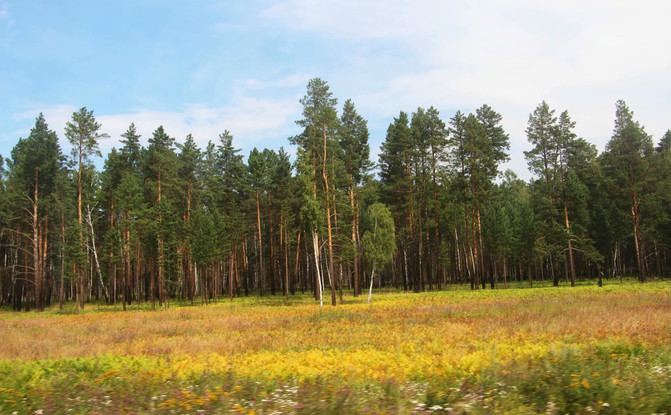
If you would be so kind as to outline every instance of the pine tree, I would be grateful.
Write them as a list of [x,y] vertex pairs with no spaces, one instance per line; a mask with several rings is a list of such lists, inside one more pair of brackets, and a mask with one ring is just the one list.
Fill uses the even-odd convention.
[[[167,135],[163,127],[159,126],[148,141],[146,167],[148,189],[152,206],[152,226],[156,232],[157,266],[158,293],[159,301],[167,310],[168,306],[168,297],[167,292],[174,265],[172,256],[173,250],[168,249],[175,241],[174,197],[176,177],[177,157],[175,150],[175,139]],[[151,285],[152,308],[154,305],[156,280],[152,274]]]
[[227,130],[219,136],[219,143],[214,165],[216,170],[212,175],[219,180],[220,192],[216,207],[213,207],[220,217],[225,218],[223,224],[225,228],[221,245],[228,252],[229,272],[229,297],[232,297],[232,276],[236,269],[231,270],[231,263],[235,269],[235,258],[242,258],[242,265],[245,278],[244,285],[246,295],[248,293],[249,285],[247,280],[245,247],[246,243],[246,235],[244,225],[243,205],[249,191],[248,174],[247,168],[244,164],[239,150],[233,147],[233,135]]
[[192,232],[191,228],[193,224],[192,220],[193,212],[196,208],[196,199],[200,189],[200,177],[202,174],[202,159],[201,152],[194,140],[192,135],[188,134],[184,145],[177,144],[180,151],[178,158],[179,163],[178,176],[180,183],[182,198],[184,204],[181,207],[181,216],[183,227],[180,250],[182,254],[182,260],[184,271],[183,275],[182,294],[186,296],[193,305],[195,294],[195,275],[193,267],[192,254],[192,242],[190,236]]
[[656,169],[652,139],[638,122],[633,120],[633,114],[623,100],[616,102],[616,117],[613,135],[601,157],[602,165],[610,183],[611,194],[618,200],[621,211],[627,212],[632,221],[633,229],[633,236],[640,282],[645,282],[647,273],[646,264],[647,249],[643,230],[641,213],[644,206],[654,195]]
[[11,174],[11,183],[13,187],[13,191],[25,196],[15,199],[18,204],[18,215],[31,231],[31,236],[27,237],[32,255],[32,266],[24,265],[31,271],[35,297],[35,307],[37,311],[43,311],[47,300],[43,293],[46,286],[46,265],[45,260],[47,256],[50,216],[49,212],[55,200],[56,180],[63,161],[56,133],[49,129],[44,116],[40,113],[28,137],[19,141],[12,151]]
[[137,301],[141,300],[140,285],[140,225],[138,219],[145,209],[142,190],[142,184],[143,180],[140,174],[140,166],[143,149],[139,141],[141,136],[138,134],[134,123],[131,123],[126,131],[121,135],[123,147],[119,151],[119,156],[122,161],[122,173],[120,182],[114,191],[116,200],[120,214],[119,223],[122,241],[121,251],[122,259],[122,294],[124,311],[131,300],[134,286],[138,287],[136,294]]
[[251,150],[248,160],[249,173],[251,189],[255,195],[256,220],[257,230],[257,244],[258,250],[257,254],[259,282],[259,292],[263,296],[266,286],[266,276],[263,253],[263,242],[261,212],[261,193],[264,187],[264,182],[266,174],[266,161],[261,153],[255,148]]
[[[77,209],[79,232],[79,239],[80,245],[84,245],[82,200],[83,194],[83,176],[88,163],[90,163],[90,157],[94,155],[101,156],[98,143],[100,139],[108,138],[107,134],[99,132],[101,126],[96,120],[92,111],[87,110],[85,106],[78,111],[73,113],[72,118],[65,126],[65,134],[67,138],[72,146],[72,155],[77,164]],[[84,301],[81,264],[76,264],[74,270],[76,287],[75,292],[80,296],[76,300],[76,313],[79,313],[79,306],[83,307]]]
[[420,285],[423,289],[426,283],[431,288],[435,281],[438,270],[437,262],[440,239],[437,199],[438,189],[438,166],[444,157],[444,150],[447,143],[445,125],[439,117],[439,112],[432,107],[427,110],[420,108],[412,114],[411,127],[414,150],[411,154],[413,159],[413,179],[417,202],[416,209],[418,240],[418,267],[420,275]]
[[381,147],[381,151],[379,156],[380,180],[382,188],[382,198],[384,203],[389,206],[394,220],[397,238],[397,253],[398,269],[402,272],[404,289],[412,289],[417,292],[420,290],[420,282],[418,270],[414,268],[414,253],[413,246],[416,241],[415,234],[415,195],[413,189],[413,178],[412,171],[414,146],[408,116],[405,112],[401,111],[399,115],[388,127],[386,137]]
[[[302,148],[314,172],[313,199],[318,200],[318,189],[320,193],[321,205],[325,213],[326,231],[326,237],[328,252],[328,263],[327,267],[330,283],[332,305],[336,306],[336,284],[334,260],[334,230],[333,223],[335,206],[334,201],[335,182],[336,177],[333,171],[334,162],[334,155],[339,149],[337,134],[339,127],[339,121],[336,108],[337,102],[326,82],[318,78],[314,78],[308,82],[306,95],[299,101],[303,106],[303,119],[297,121],[298,125],[304,128],[303,134],[292,138],[292,142]],[[320,244],[316,243],[315,248]]]
[[292,181],[292,168],[289,155],[283,148],[280,148],[275,159],[275,163],[272,170],[271,185],[273,196],[273,203],[275,204],[280,216],[279,222],[280,226],[279,233],[279,247],[281,251],[278,263],[284,261],[283,272],[284,295],[288,297],[290,291],[293,293],[292,285],[293,281],[290,281],[289,265],[290,247],[290,235],[292,231],[291,225],[293,221],[293,216],[290,205]]
[[361,251],[359,229],[359,197],[360,187],[366,178],[368,171],[373,167],[370,161],[369,133],[366,120],[358,114],[352,101],[348,99],[344,105],[342,114],[340,119],[339,140],[343,153],[344,168],[347,176],[347,192],[349,199],[349,210],[351,242],[352,251],[351,262],[353,266],[353,277],[354,297],[358,296],[360,292],[361,269]]
[[506,150],[508,146],[508,138],[500,125],[502,117],[485,104],[476,113],[464,116],[459,110],[450,121],[450,159],[452,163],[455,182],[462,196],[465,243],[467,252],[466,259],[471,276],[471,287],[475,288],[480,285],[486,288],[486,269],[482,220],[482,211],[489,198],[489,194],[494,179],[498,173],[498,165],[507,158]]
[[[125,170],[125,164],[123,156],[114,147],[106,158],[101,176],[100,198],[102,202],[104,211],[108,219],[107,223],[108,227],[105,236],[107,256],[109,261],[108,274],[108,279],[111,286],[112,295],[111,301],[116,306],[118,278],[117,277],[117,268],[120,268],[122,256],[120,252],[122,245],[122,236],[117,227],[120,215],[118,211],[118,206],[116,198],[116,191],[119,187]],[[123,296],[123,309],[126,310],[126,302],[127,298]]]

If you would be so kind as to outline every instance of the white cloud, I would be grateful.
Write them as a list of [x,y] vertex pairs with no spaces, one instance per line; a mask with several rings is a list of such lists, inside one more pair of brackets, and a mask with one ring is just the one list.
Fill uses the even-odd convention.
[[[585,1],[539,2],[534,0],[494,1],[391,0],[326,2],[311,0],[285,0],[267,9],[264,17],[293,30],[310,32],[326,39],[341,39],[349,42],[372,43],[387,39],[385,46],[396,44],[393,54],[403,49],[413,62],[408,70],[407,62],[399,62],[400,71],[388,64],[373,83],[360,83],[353,88],[358,92],[353,98],[362,112],[391,120],[401,109],[411,111],[418,106],[433,106],[442,109],[470,111],[486,102],[504,116],[504,125],[511,137],[511,165],[523,176],[528,177],[522,151],[527,147],[524,129],[529,115],[543,99],[559,111],[567,109],[577,124],[577,133],[603,149],[611,134],[615,100],[625,98],[637,118],[657,139],[669,127],[668,114],[671,108],[668,74],[671,70],[671,38],[666,20],[671,13],[671,3],[656,1]],[[376,62],[367,62],[360,69],[377,67]],[[454,114],[442,113],[446,121]]]
[[[352,97],[360,113],[370,121],[373,153],[384,135],[388,123],[402,110],[412,112],[419,106],[438,108],[447,122],[457,108],[468,113],[486,102],[503,115],[504,125],[511,138],[511,165],[522,177],[529,178],[522,152],[528,147],[524,131],[528,116],[543,99],[559,112],[566,108],[577,123],[577,134],[603,148],[612,131],[615,100],[625,99],[637,118],[657,140],[671,126],[667,118],[671,110],[671,85],[667,79],[671,69],[671,41],[666,20],[671,13],[671,2],[613,0],[542,2],[534,0],[488,1],[398,0],[342,1],[286,0],[272,3],[261,15],[265,27],[274,25],[293,34],[289,37],[317,45],[321,60],[317,63],[298,53],[289,55],[301,64],[282,62],[280,79],[258,79],[222,76],[216,61],[202,63],[186,81],[191,90],[214,90],[219,97],[235,97],[223,104],[194,103],[160,112],[150,100],[143,108],[118,114],[95,113],[103,128],[113,138],[100,145],[105,149],[118,145],[118,137],[134,121],[145,141],[159,124],[180,142],[191,132],[201,147],[228,128],[244,153],[254,146],[275,148],[288,144],[286,138],[298,131],[293,121],[301,117],[299,100],[310,77],[327,76],[339,101]],[[23,115],[26,127],[39,111],[43,111],[50,125],[64,138],[61,131],[76,107],[60,105],[37,107]],[[0,19],[9,16],[7,2],[0,0]],[[286,39],[279,29],[278,40]]]
[[[231,105],[218,107],[196,104],[189,105],[178,111],[164,111],[138,110],[130,113],[118,114],[105,114],[94,111],[95,118],[102,126],[100,131],[110,135],[110,139],[102,140],[99,144],[103,154],[113,147],[119,147],[120,136],[126,131],[131,122],[135,123],[138,133],[142,135],[141,141],[146,144],[147,140],[159,125],[163,125],[166,133],[175,138],[178,143],[183,143],[187,134],[192,134],[198,145],[204,149],[209,139],[216,143],[220,133],[229,130],[234,137],[234,146],[241,148],[244,156],[255,146],[263,148],[277,148],[288,145],[286,138],[296,133],[289,128],[300,114],[300,109],[297,101],[259,99],[251,97],[239,97]],[[50,128],[56,131],[65,153],[70,151],[64,133],[65,124],[71,119],[72,113],[78,109],[70,105],[56,105],[37,108],[14,115],[19,120],[32,121],[39,112],[43,113]],[[30,132],[24,131],[18,134],[25,136]]]
[[4,23],[5,28],[9,29],[13,27],[13,25],[14,21],[13,21],[9,6],[7,2],[3,0],[0,0],[0,23]]
[[280,79],[267,81],[250,78],[245,78],[241,79],[236,82],[238,88],[243,91],[258,90],[265,90],[273,88],[292,88],[305,86],[312,76],[305,74],[293,74]]
[[15,135],[22,137],[27,137],[30,129],[34,126],[34,121],[41,112],[44,116],[49,128],[57,132],[59,138],[65,139],[64,133],[64,129],[66,122],[70,121],[72,114],[79,109],[73,105],[61,104],[57,105],[35,105],[34,108],[14,114],[13,118],[18,121],[25,122],[26,129],[22,131],[17,131]]

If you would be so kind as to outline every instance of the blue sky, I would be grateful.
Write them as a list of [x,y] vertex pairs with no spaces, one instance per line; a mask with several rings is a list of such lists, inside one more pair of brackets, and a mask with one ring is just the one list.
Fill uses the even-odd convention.
[[0,0],[0,154],[7,157],[18,138],[27,136],[37,114],[42,111],[67,152],[63,130],[73,111],[83,106],[92,109],[109,138],[100,144],[103,152],[118,144],[119,135],[134,121],[145,141],[160,124],[181,143],[190,132],[202,148],[227,128],[234,135],[234,144],[246,155],[253,147],[290,148],[286,138],[300,132],[294,122],[301,117],[300,100],[311,77],[327,80],[340,105],[349,97],[369,123],[372,151],[376,155],[389,123],[401,110],[412,113],[418,107],[436,106],[445,122],[458,110],[469,113],[485,103],[504,116],[504,127],[511,138],[511,161],[503,168],[511,168],[524,178],[530,178],[522,152],[529,149],[524,130],[530,113],[543,99],[559,113],[566,109],[577,124],[576,133],[603,149],[612,132],[616,99],[624,99],[656,142],[671,125],[671,37],[667,20],[671,12],[671,1],[584,1],[540,2],[534,0],[486,1],[396,0],[169,1],[165,0],[107,1],[76,1]]

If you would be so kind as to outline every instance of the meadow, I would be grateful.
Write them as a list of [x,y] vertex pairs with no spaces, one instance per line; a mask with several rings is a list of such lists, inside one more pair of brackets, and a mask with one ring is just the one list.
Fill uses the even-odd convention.
[[0,311],[0,414],[92,413],[163,413],[170,414],[221,413],[266,414],[365,413],[369,414],[472,413],[556,413],[647,414],[671,413],[671,282],[645,283],[610,281],[604,286],[516,288],[472,291],[461,286],[433,293],[375,293],[369,306],[365,297],[346,297],[343,304],[321,308],[309,295],[238,298],[197,306],[174,304],[167,310],[149,311],[147,304],[132,305],[127,313],[106,305],[88,305],[80,316],[54,307],[41,314]]

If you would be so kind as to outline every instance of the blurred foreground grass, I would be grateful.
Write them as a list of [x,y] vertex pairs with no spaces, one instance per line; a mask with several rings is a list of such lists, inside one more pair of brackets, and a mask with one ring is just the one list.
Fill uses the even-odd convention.
[[446,291],[416,294],[393,292],[373,295],[373,304],[367,305],[364,298],[345,297],[345,304],[320,309],[311,296],[238,298],[202,306],[171,305],[169,310],[152,311],[142,304],[125,313],[103,305],[88,305],[82,315],[62,315],[56,307],[43,314],[0,312],[0,413],[290,413],[671,413],[671,284],[667,282],[611,284],[599,286],[518,288],[473,291],[456,287]]

